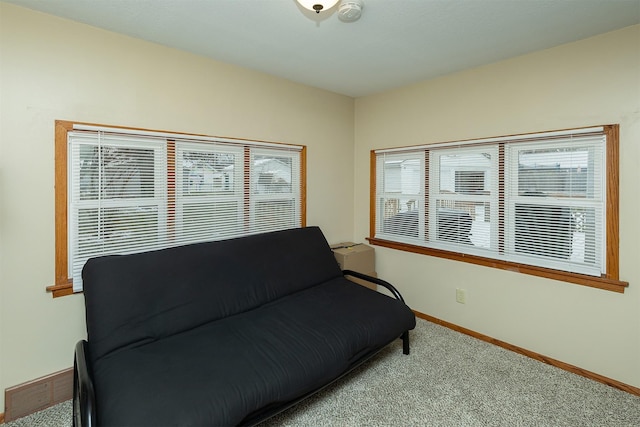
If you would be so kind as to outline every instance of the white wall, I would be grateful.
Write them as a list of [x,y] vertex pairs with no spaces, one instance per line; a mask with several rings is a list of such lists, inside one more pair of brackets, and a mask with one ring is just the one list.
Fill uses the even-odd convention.
[[[54,281],[54,120],[58,119],[171,131],[256,139],[306,145],[308,149],[307,224],[321,226],[330,242],[350,240],[353,235],[353,146],[354,102],[351,98],[315,89],[266,75],[3,3],[0,3],[0,375],[0,390],[72,366],[74,343],[85,334],[83,297],[75,295],[53,299],[44,289]],[[0,392],[0,405],[5,397]]]
[[[355,239],[368,237],[369,199],[369,154],[371,149],[487,137],[606,124],[620,123],[620,278],[631,284],[622,294],[474,265],[376,247],[377,270],[380,276],[398,287],[412,308],[424,313],[634,386],[640,386],[640,192],[640,25],[592,38],[356,100],[355,175]],[[455,303],[456,287],[467,289],[467,304]]]

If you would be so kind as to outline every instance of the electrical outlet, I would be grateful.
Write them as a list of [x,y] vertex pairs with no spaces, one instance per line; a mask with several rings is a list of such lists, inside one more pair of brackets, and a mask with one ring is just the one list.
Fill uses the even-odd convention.
[[456,302],[463,304],[467,303],[466,302],[466,289],[456,288]]

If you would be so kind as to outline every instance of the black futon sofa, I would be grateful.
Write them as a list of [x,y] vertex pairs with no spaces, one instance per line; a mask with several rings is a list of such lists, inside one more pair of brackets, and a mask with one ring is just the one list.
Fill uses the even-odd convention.
[[[289,407],[344,375],[396,339],[403,338],[403,353],[409,353],[409,331],[415,327],[415,316],[390,283],[354,272],[341,271],[320,229],[314,226],[214,242],[201,243],[137,254],[109,256],[90,259],[82,269],[88,338],[79,342],[75,348],[73,420],[74,426],[212,426],[256,424]],[[389,290],[393,298],[352,282],[345,275],[368,279]]]

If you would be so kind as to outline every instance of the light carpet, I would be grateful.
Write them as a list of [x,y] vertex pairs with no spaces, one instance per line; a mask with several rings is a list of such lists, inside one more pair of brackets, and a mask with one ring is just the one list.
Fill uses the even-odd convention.
[[[579,376],[418,318],[418,325],[411,335],[411,355],[403,355],[399,340],[345,378],[287,411],[263,423],[260,427],[291,426],[496,426],[535,426],[640,427],[640,397]],[[59,427],[71,425],[71,402],[64,403],[24,418],[7,423],[5,427]]]

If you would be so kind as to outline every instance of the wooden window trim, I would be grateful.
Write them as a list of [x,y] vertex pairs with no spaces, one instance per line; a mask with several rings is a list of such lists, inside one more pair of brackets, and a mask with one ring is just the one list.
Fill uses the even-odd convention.
[[73,122],[67,121],[55,121],[55,176],[54,180],[55,192],[55,284],[46,288],[48,292],[52,293],[53,297],[59,297],[73,294],[73,285],[72,281],[68,276],[68,214],[67,210],[68,204],[68,191],[67,186],[68,182],[67,169],[68,158],[67,157],[67,133],[73,130]]
[[628,282],[620,280],[619,275],[619,124],[602,126],[607,139],[606,150],[606,166],[607,170],[606,189],[607,193],[606,212],[607,219],[606,228],[606,258],[607,272],[599,277],[528,265],[461,253],[419,246],[375,238],[376,191],[376,154],[374,149],[370,151],[370,236],[366,239],[373,245],[404,251],[506,270],[596,288],[621,293],[629,286]]
[[[55,201],[55,284],[46,287],[46,291],[51,293],[54,298],[73,294],[73,281],[68,276],[68,172],[67,134],[73,130],[74,125],[86,125],[101,126],[89,123],[55,120],[55,144],[54,151],[55,169],[54,173]],[[300,208],[301,226],[306,227],[306,146],[301,146],[300,155],[300,177],[301,183]],[[169,172],[168,177],[168,198],[175,200],[175,141],[169,138],[167,145],[168,156],[167,160]],[[147,129],[120,127],[122,126],[110,126],[108,127],[132,130],[148,131]],[[169,211],[167,215],[175,217],[175,211]],[[170,171],[173,164],[173,172]],[[197,136],[207,136],[205,135],[193,135]]]

